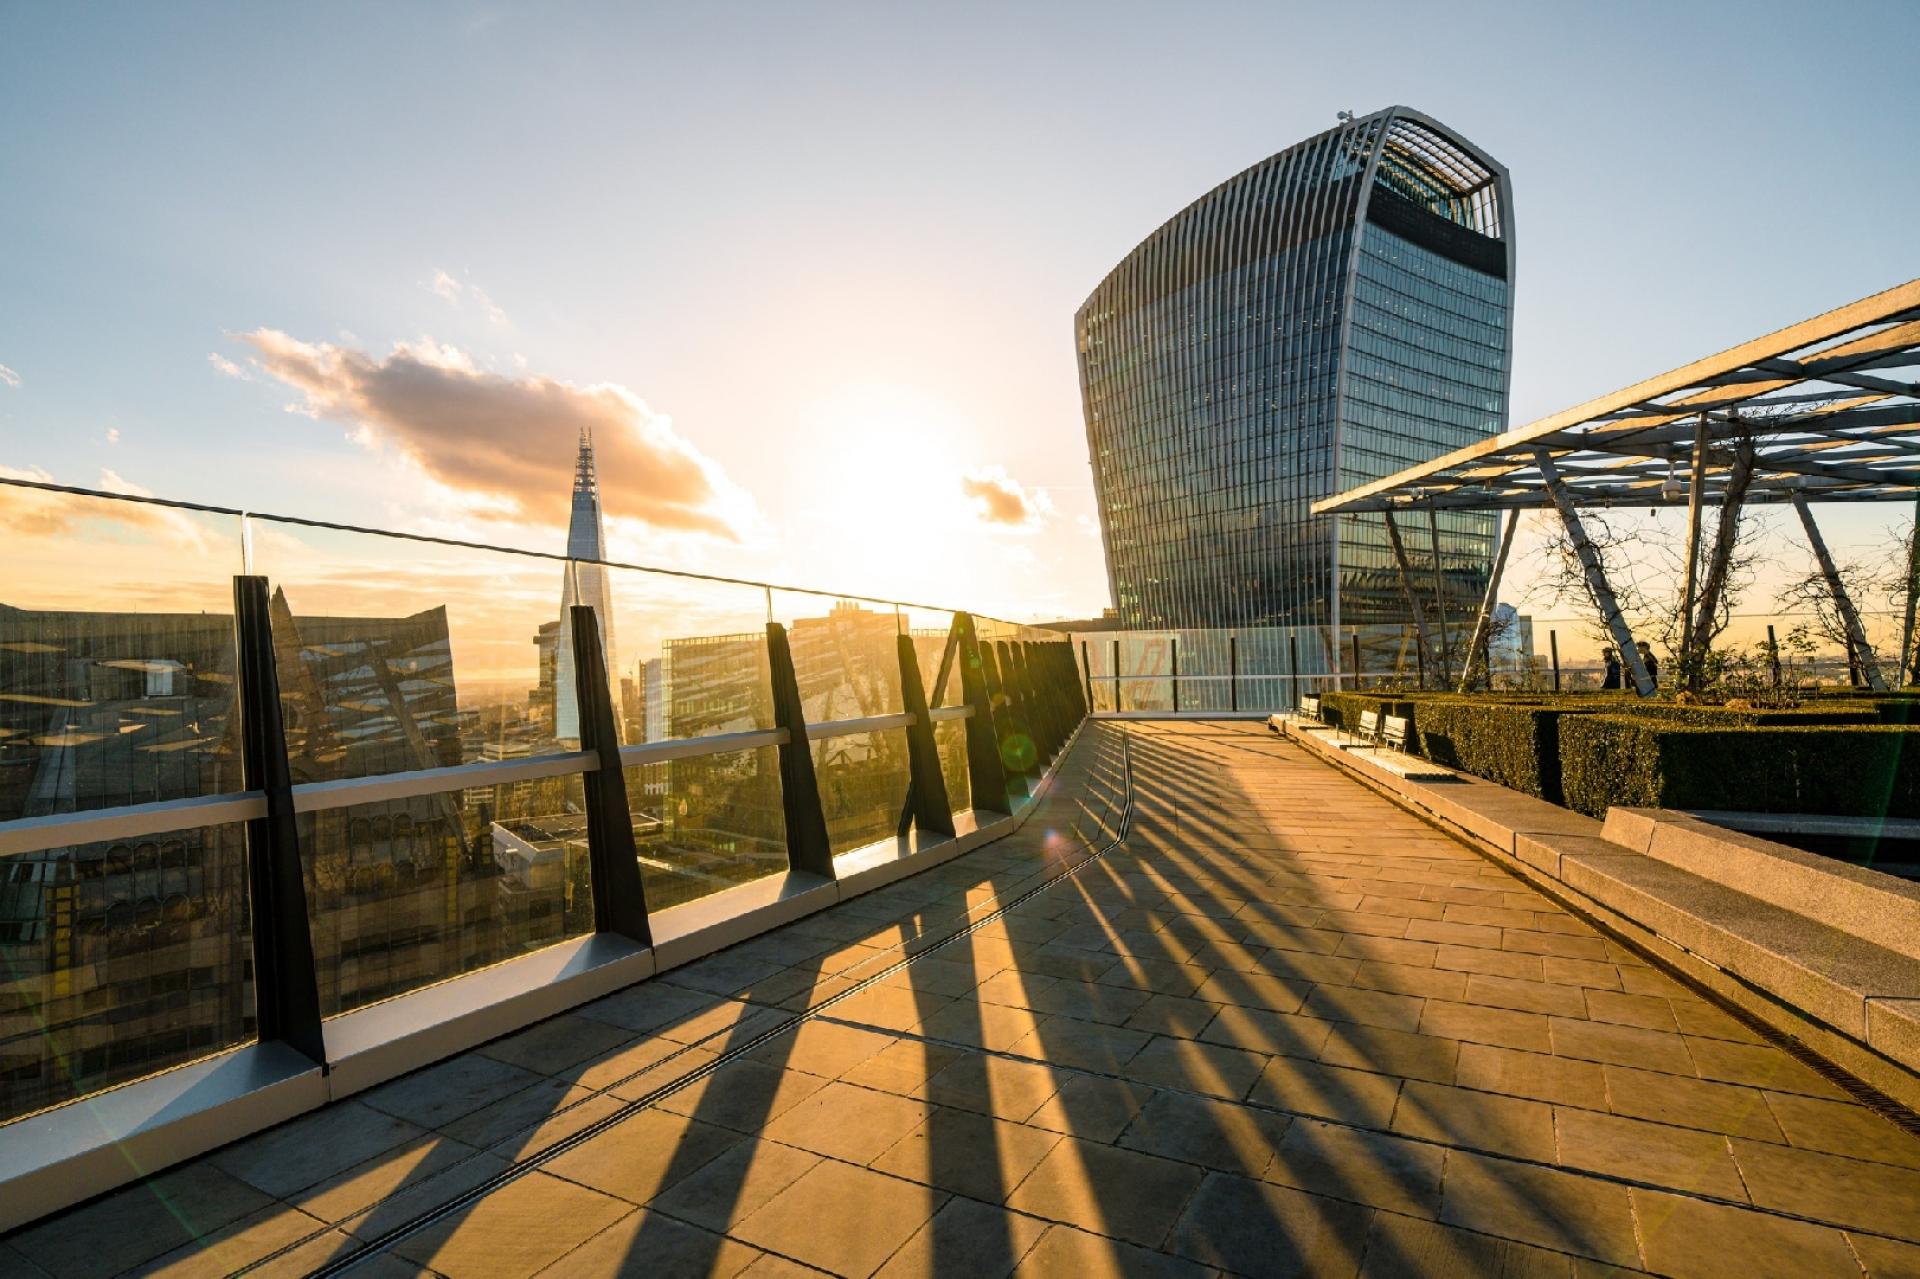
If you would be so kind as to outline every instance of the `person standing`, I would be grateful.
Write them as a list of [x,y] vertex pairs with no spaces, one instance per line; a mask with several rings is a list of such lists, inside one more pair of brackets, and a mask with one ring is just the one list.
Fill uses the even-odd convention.
[[1658,662],[1648,642],[1644,641],[1637,641],[1636,646],[1638,653],[1651,685],[1658,687]]
[[1616,651],[1611,648],[1602,648],[1602,655],[1605,666],[1605,673],[1601,687],[1603,691],[1612,690],[1618,691],[1623,687],[1622,678],[1622,666]]

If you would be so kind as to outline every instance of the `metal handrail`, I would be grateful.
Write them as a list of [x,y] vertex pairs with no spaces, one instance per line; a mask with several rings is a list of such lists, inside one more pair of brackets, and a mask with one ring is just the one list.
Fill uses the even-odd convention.
[[[30,817],[0,822],[0,856],[32,853],[84,844],[162,834],[260,818],[267,814],[263,791],[246,791],[79,812]],[[292,792],[295,813],[327,811],[377,802],[423,797],[475,787],[591,772],[602,766],[596,751],[572,751],[293,785]],[[784,745],[791,739],[786,729],[766,729],[622,746],[618,758],[622,768]],[[911,727],[915,717],[905,713],[810,724],[806,734],[810,741]],[[933,721],[963,720],[974,713],[970,705],[938,708],[929,713]]]

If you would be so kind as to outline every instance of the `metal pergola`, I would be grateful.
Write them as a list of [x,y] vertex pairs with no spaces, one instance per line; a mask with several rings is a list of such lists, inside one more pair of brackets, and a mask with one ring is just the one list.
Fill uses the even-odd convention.
[[[1785,502],[1794,505],[1848,631],[1851,652],[1875,687],[1885,687],[1863,629],[1809,508],[1809,503],[1911,501],[1920,493],[1920,278],[1316,503],[1314,514],[1383,513],[1408,597],[1413,585],[1395,522],[1395,512],[1457,510],[1509,512],[1460,686],[1469,685],[1520,510],[1553,506],[1562,518],[1597,606],[1635,685],[1644,696],[1653,689],[1579,513],[1583,508],[1687,506],[1689,513],[1682,652],[1688,658],[1718,604],[1732,548],[1732,521],[1726,519],[1700,574],[1700,514],[1702,507]],[[1901,664],[1912,647],[1914,602],[1909,594]]]

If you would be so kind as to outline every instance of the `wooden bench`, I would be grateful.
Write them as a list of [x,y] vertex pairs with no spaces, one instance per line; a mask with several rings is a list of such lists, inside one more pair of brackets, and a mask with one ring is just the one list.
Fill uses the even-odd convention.
[[1358,729],[1358,736],[1369,743],[1377,741],[1380,727],[1380,716],[1378,710],[1368,710],[1363,712],[1360,718]]
[[1405,716],[1385,716],[1380,740],[1386,746],[1404,753],[1408,748],[1407,742],[1409,727],[1409,721]]
[[1298,707],[1301,717],[1314,722],[1321,722],[1321,710],[1320,697],[1316,694],[1306,694],[1299,697],[1298,702]]

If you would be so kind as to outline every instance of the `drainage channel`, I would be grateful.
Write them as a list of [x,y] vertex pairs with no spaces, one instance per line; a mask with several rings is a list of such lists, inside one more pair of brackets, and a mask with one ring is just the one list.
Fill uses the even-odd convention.
[[[921,948],[883,970],[757,1034],[698,1067],[629,1102],[599,1120],[514,1163],[460,1195],[398,1225],[309,1273],[311,1279],[340,1275],[408,1237],[466,1209],[489,1194],[534,1171],[551,1160],[594,1139],[676,1093],[701,1082],[725,1066],[828,1012],[839,1004],[910,968],[918,961],[963,940],[1108,855],[1127,838],[1133,814],[1133,785],[1128,734],[1121,732],[1121,805],[1113,833],[1106,842],[1084,857],[951,934]],[[303,1240],[259,1260],[237,1273],[245,1273],[267,1264],[307,1241]]]

